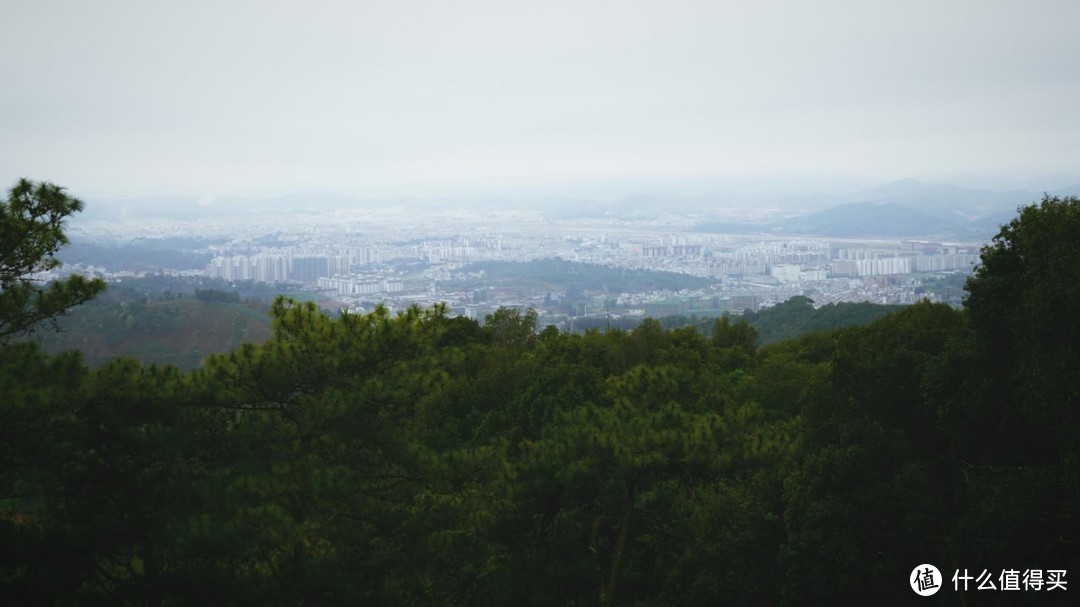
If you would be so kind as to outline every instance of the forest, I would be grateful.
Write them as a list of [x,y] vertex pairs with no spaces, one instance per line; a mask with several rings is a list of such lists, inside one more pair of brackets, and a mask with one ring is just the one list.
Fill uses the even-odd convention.
[[706,335],[692,327],[668,329],[650,318],[631,330],[592,330],[577,334],[537,328],[535,315],[502,308],[480,323],[433,308],[328,317],[313,304],[280,297],[271,306],[272,336],[209,359],[191,372],[119,358],[91,371],[78,352],[49,355],[17,336],[97,294],[103,285],[78,278],[42,289],[29,279],[63,245],[62,219],[82,206],[54,186],[20,181],[0,210],[0,436],[0,601],[5,604],[94,605],[708,605],[909,604],[911,568],[929,562],[942,569],[946,586],[937,598],[950,604],[1067,604],[1071,590],[953,592],[953,570],[999,574],[1009,570],[1076,570],[1080,513],[1080,307],[1080,199],[1048,197],[1022,209],[983,250],[982,262],[967,282],[963,310],[925,302],[894,311],[866,326],[823,330],[764,345],[746,320],[716,319]]
[[[111,283],[105,291],[56,320],[57,330],[38,330],[26,337],[40,345],[45,353],[53,355],[77,348],[88,367],[97,368],[119,357],[132,358],[144,364],[173,365],[185,372],[200,367],[210,354],[224,353],[237,349],[245,342],[263,342],[271,333],[269,309],[276,296],[269,285],[248,281],[233,283],[240,290],[233,290],[222,280],[171,278],[166,275],[149,275]],[[811,299],[799,295],[788,301],[757,312],[748,311],[741,316],[758,334],[758,345],[766,345],[810,332],[867,324],[901,307],[863,302],[830,304],[815,308]],[[558,326],[562,331],[572,327],[574,332],[616,329],[633,331],[644,317],[607,318],[594,316],[575,318]],[[675,329],[691,326],[706,336],[711,335],[715,317],[675,315],[656,318],[664,329]],[[287,297],[298,301],[314,300],[319,295],[295,289]]]

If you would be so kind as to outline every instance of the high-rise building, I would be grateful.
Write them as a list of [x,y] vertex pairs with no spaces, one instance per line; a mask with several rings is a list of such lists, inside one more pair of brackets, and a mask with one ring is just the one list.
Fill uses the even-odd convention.
[[290,280],[296,281],[308,285],[317,285],[318,279],[329,276],[329,265],[327,256],[310,256],[308,257],[293,257],[291,260],[291,267],[289,276]]

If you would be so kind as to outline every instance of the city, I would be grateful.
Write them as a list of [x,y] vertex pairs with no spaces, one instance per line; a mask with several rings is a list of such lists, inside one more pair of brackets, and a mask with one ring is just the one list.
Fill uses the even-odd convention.
[[[761,234],[719,234],[702,231],[688,217],[668,216],[646,220],[619,218],[552,219],[537,211],[440,211],[417,214],[401,208],[371,208],[316,214],[286,213],[276,216],[200,222],[138,220],[104,225],[96,221],[74,224],[73,238],[108,238],[115,242],[200,235],[206,245],[194,252],[210,258],[203,268],[159,268],[160,272],[221,279],[229,283],[248,281],[287,285],[317,293],[324,309],[363,312],[381,303],[393,310],[444,303],[451,314],[481,319],[499,307],[536,309],[542,323],[568,328],[575,317],[627,318],[674,315],[716,316],[766,308],[796,296],[808,296],[818,305],[845,302],[911,304],[924,299],[959,305],[925,285],[944,275],[971,272],[982,244],[920,240],[849,239]],[[571,289],[557,277],[534,275],[544,261],[558,261],[582,271],[598,268],[640,273],[613,284],[598,282]],[[115,281],[133,274],[116,268],[88,267],[75,260],[60,271],[89,271]],[[642,273],[669,273],[674,281],[662,287],[631,278]]]

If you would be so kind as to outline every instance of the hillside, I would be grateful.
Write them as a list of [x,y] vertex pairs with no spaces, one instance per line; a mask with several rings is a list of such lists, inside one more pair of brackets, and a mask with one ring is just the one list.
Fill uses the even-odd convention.
[[989,229],[985,222],[958,220],[927,213],[898,203],[878,203],[865,201],[838,205],[822,210],[775,221],[762,223],[702,223],[695,228],[700,231],[718,233],[759,233],[826,236],[831,237],[952,237],[981,235]]
[[[902,310],[905,306],[876,304],[868,302],[829,304],[814,309],[812,299],[802,296],[797,296],[777,305],[757,312],[747,311],[741,318],[757,333],[757,345],[764,346],[795,338],[811,332],[824,331],[867,325],[889,314]],[[616,318],[590,317],[575,320],[576,331],[615,329],[631,332],[643,323],[643,319],[626,317]],[[672,315],[658,318],[660,325],[667,330],[691,327],[703,335],[711,335],[717,317],[700,316]]]
[[[831,206],[861,202],[882,203],[895,203],[933,215],[954,220],[970,219],[990,213],[1004,211],[1014,211],[1018,205],[1027,204],[1042,197],[1039,191],[972,189],[946,183],[930,184],[911,178],[905,178],[865,189],[837,194],[805,194],[789,197],[778,201],[780,207],[788,209],[824,209]],[[1068,195],[1069,191],[1059,191],[1058,195]]]
[[[696,229],[705,232],[736,234],[743,233],[798,234],[839,237],[910,237],[988,239],[1015,215],[1017,207],[1041,199],[1041,193],[1015,190],[1007,191],[973,190],[947,184],[928,185],[913,179],[903,179],[874,188],[843,194],[819,194],[794,197],[778,201],[778,205],[789,213],[803,213],[772,220],[735,222],[725,221],[700,223]],[[1065,194],[1077,190],[1075,185],[1058,193]]]
[[891,237],[953,234],[963,230],[961,226],[942,218],[933,216],[897,203],[882,203],[860,202],[836,206],[832,208],[779,222],[774,226],[774,230],[826,236],[870,236]]
[[271,335],[265,304],[181,299],[143,302],[125,302],[107,298],[75,309],[70,315],[59,320],[60,333],[42,328],[31,337],[48,352],[53,354],[69,350],[80,350],[91,367],[97,367],[116,357],[131,357],[145,364],[171,364],[185,370],[197,368],[207,355],[235,350],[246,342],[261,343]]
[[758,332],[758,345],[767,345],[798,337],[810,332],[821,331],[829,331],[842,328],[867,325],[891,313],[901,310],[904,306],[874,304],[869,302],[829,304],[815,309],[811,299],[800,296],[759,312],[748,312],[742,317]]
[[932,215],[898,203],[857,202],[838,205],[819,211],[770,222],[756,223],[702,223],[695,228],[699,231],[717,233],[759,233],[826,236],[831,237],[951,237],[979,235],[988,230],[984,222],[957,221],[937,215]]

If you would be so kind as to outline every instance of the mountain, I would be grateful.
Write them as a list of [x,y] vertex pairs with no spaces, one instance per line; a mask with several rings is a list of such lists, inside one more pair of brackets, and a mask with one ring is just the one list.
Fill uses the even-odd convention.
[[896,203],[860,202],[840,205],[811,214],[787,219],[773,224],[772,231],[840,237],[845,236],[875,236],[888,237],[950,235],[963,232],[964,228],[954,222]]
[[862,201],[901,204],[934,216],[971,220],[991,213],[1003,211],[1015,211],[1016,206],[1038,200],[1041,196],[1035,193],[1016,190],[1000,191],[969,189],[949,184],[929,185],[914,179],[903,179],[854,194]]
[[[1041,199],[1041,193],[1018,190],[1002,191],[966,188],[950,184],[927,184],[915,179],[908,178],[891,182],[872,188],[841,194],[812,194],[784,198],[778,201],[778,206],[791,210],[821,209],[836,205],[863,202],[900,204],[930,215],[956,220],[971,220],[992,213],[1004,211],[1014,211],[1018,205],[1027,204]],[[1074,188],[1080,191],[1080,183]]]
[[905,205],[890,203],[857,202],[839,205],[815,212],[766,223],[722,224],[718,223],[700,224],[696,227],[700,231],[718,233],[744,233],[806,235],[837,237],[873,237],[884,238],[907,237],[958,238],[984,238],[989,228],[985,225],[953,220],[949,218],[932,215]]
[[[1018,190],[1000,191],[970,189],[948,184],[929,185],[914,179],[902,179],[873,188],[839,195],[813,194],[782,199],[776,205],[791,213],[797,210],[806,213],[768,222],[711,223],[698,225],[698,230],[719,233],[784,233],[842,237],[927,237],[984,240],[996,234],[1002,224],[1015,217],[1017,207],[1038,202],[1043,194]],[[1060,196],[1080,195],[1080,183],[1051,193]]]
[[1078,183],[1052,192],[1053,195],[1061,197],[1067,196],[1080,197],[1080,183]]

